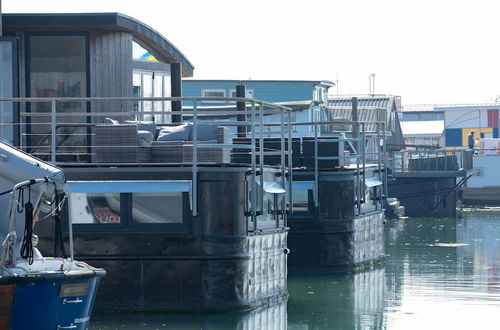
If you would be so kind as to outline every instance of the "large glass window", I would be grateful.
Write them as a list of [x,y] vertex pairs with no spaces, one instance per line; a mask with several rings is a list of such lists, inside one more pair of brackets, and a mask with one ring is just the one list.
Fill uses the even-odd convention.
[[120,193],[71,193],[69,196],[69,200],[70,216],[74,224],[116,224],[121,222],[121,208]]
[[[153,73],[144,73],[142,79],[143,83],[142,88],[142,96],[146,98],[149,97],[153,97]],[[154,104],[150,101],[144,101],[142,111],[145,112],[151,112],[152,110],[152,104]],[[147,115],[142,118],[144,120],[152,120],[152,116],[151,115]]]
[[[169,97],[171,94],[171,89],[170,76],[165,72],[134,70],[133,79],[133,92],[135,97]],[[171,123],[171,115],[166,113],[162,114],[157,112],[170,111],[171,108],[170,101],[141,101],[136,103],[135,108],[136,112],[149,112],[153,111],[156,113],[154,116],[150,114],[140,115],[138,119],[141,120],[153,120],[159,123]]]
[[[14,85],[15,66],[14,49],[15,45],[13,40],[4,40],[0,39],[0,97],[14,97],[15,92]],[[0,102],[0,141],[2,141],[10,144],[14,144],[14,104],[11,102]]]
[[164,192],[162,193],[136,193],[132,194],[132,219],[134,223],[183,223],[183,200],[181,192]]
[[[78,97],[87,96],[86,35],[30,35],[28,44],[29,95],[33,97]],[[80,147],[86,144],[86,129],[83,125],[79,127],[62,124],[67,123],[73,124],[86,122],[86,118],[80,116],[58,117],[59,127],[57,133],[58,152],[64,152],[73,154],[85,151]],[[40,156],[46,156],[50,141],[47,137],[50,132],[50,117],[42,117],[32,116],[28,142],[31,146],[31,152]],[[86,105],[81,102],[65,102],[57,104],[57,113],[86,112]],[[30,105],[30,111],[35,114],[40,113],[46,113],[51,111],[51,103],[35,103]]]
[[293,190],[292,196],[292,200],[293,212],[308,213],[310,212],[310,206],[312,199],[312,190],[304,190],[300,189],[302,190]]
[[[254,98],[254,89],[245,89],[245,97],[248,98]],[[237,97],[236,95],[236,91],[235,89],[231,89],[230,92],[230,96],[233,97]]]
[[[191,182],[186,180],[176,181],[68,181],[69,191],[68,215],[76,226],[77,230],[89,231],[98,230],[110,230],[153,231],[161,229],[167,231],[186,231],[185,215],[189,213],[189,193],[191,189]],[[117,224],[113,226],[107,224]]]

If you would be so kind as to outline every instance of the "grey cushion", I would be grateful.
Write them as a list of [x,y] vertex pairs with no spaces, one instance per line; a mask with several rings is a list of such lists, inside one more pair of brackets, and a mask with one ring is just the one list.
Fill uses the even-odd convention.
[[139,130],[138,133],[138,140],[141,145],[147,144],[151,143],[154,139],[153,135],[151,132],[143,130]]
[[119,121],[117,120],[115,120],[111,118],[105,118],[104,121],[105,124],[119,125]]
[[[197,127],[197,141],[202,141],[217,140],[217,127],[219,126],[214,125],[202,124],[198,124]],[[194,125],[192,129],[191,128],[191,133],[188,140],[192,140],[192,136],[194,129]]]
[[172,127],[166,127],[161,130],[157,139],[157,141],[186,141],[190,139],[191,125],[187,124],[182,124],[184,125],[180,125]]
[[138,128],[139,131],[149,131],[154,136],[156,132],[156,122],[152,121],[124,121],[124,123],[129,124],[136,124]]

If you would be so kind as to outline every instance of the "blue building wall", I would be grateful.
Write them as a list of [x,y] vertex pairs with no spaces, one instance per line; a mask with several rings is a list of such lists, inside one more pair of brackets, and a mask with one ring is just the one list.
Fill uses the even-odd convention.
[[[253,90],[253,98],[268,102],[286,102],[308,100],[313,100],[314,91],[314,87],[322,82],[320,81],[281,81],[271,80],[267,81],[257,80],[247,80],[243,81],[235,80],[193,80],[187,79],[183,81],[183,96],[202,96],[202,89],[224,89],[226,97],[231,97],[230,91],[235,89],[240,82],[246,86],[247,90]],[[328,86],[324,86],[326,96]],[[213,105],[217,104],[213,102],[209,103]]]
[[462,146],[462,129],[458,128],[448,128],[450,129],[445,129],[445,140],[446,146],[453,147]]

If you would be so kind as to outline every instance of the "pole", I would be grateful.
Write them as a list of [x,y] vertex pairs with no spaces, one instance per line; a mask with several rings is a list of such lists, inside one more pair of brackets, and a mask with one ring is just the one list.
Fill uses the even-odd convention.
[[2,17],[2,5],[1,0],[0,1],[0,37],[4,36],[3,35]]
[[[246,98],[246,90],[245,85],[241,84],[237,85],[236,86],[236,97]],[[237,136],[240,137],[246,137],[247,127],[245,126],[238,126],[237,129]],[[246,102],[237,102],[237,111],[246,111]],[[246,121],[246,114],[242,114],[237,116],[237,120],[240,121]]]
[[[352,105],[352,112],[351,116],[352,116],[351,120],[354,122],[358,122],[358,100],[356,97],[352,97],[351,103]],[[352,132],[353,136],[352,136],[354,140],[353,139],[354,148],[356,149],[356,153],[358,153],[358,145],[359,145],[357,140],[359,133],[359,124],[356,124],[353,128]]]
[[[182,67],[181,63],[171,63],[171,97],[182,97]],[[182,102],[180,101],[172,101],[172,111],[178,111],[181,115],[172,115],[172,122],[175,123],[182,122]]]

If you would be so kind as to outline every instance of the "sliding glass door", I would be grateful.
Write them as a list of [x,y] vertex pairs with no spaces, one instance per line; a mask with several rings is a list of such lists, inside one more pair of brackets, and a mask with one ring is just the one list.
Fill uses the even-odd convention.
[[[27,41],[28,95],[32,97],[86,97],[88,93],[87,82],[87,36],[83,34],[69,35],[49,35],[29,34]],[[88,119],[84,116],[58,116],[57,125],[57,146],[58,160],[78,160],[78,155],[84,155],[86,151],[87,131],[86,124]],[[29,151],[43,158],[47,158],[50,147],[50,117],[38,116],[51,111],[51,103],[35,103],[30,105],[31,116],[28,135],[30,143]],[[86,113],[87,105],[83,102],[57,102],[57,113]]]
[[[18,90],[17,86],[18,80],[17,39],[13,37],[0,37],[0,97],[5,98],[18,97]],[[11,102],[0,102],[0,141],[8,143],[17,146],[19,142],[18,130],[19,128],[18,110],[18,105]]]

